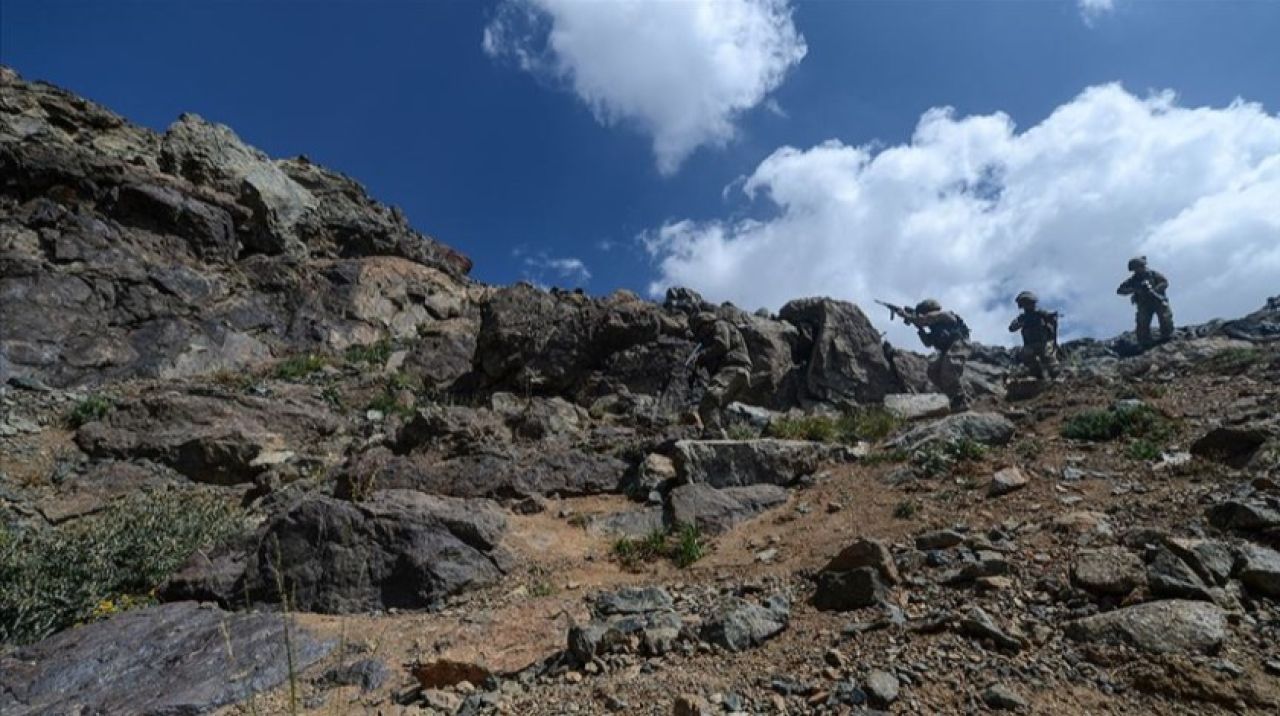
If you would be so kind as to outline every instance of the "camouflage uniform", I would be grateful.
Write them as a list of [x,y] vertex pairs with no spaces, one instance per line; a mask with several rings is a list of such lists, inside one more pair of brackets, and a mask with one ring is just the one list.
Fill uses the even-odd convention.
[[920,303],[915,311],[906,318],[909,323],[916,326],[922,342],[938,352],[928,367],[928,377],[944,393],[949,397],[954,410],[967,410],[971,399],[963,382],[963,374],[969,351],[966,326],[961,318],[953,312],[941,310],[937,302],[930,299]]
[[1009,326],[1009,332],[1021,331],[1023,346],[1018,356],[1021,364],[1037,379],[1056,376],[1059,368],[1056,340],[1057,332],[1057,314],[1036,308],[1036,297],[1029,292],[1022,292],[1017,298],[1018,305],[1023,309],[1023,313],[1016,317]]
[[1174,330],[1173,315],[1165,294],[1168,286],[1168,280],[1158,272],[1147,268],[1145,257],[1139,257],[1129,261],[1129,269],[1134,273],[1118,287],[1117,294],[1130,296],[1136,308],[1136,332],[1138,340],[1142,345],[1152,345],[1151,323],[1153,316],[1158,319],[1160,330],[1160,338],[1162,342],[1170,339]]
[[709,314],[700,314],[694,318],[694,332],[703,349],[698,358],[698,364],[706,367],[712,376],[699,405],[698,412],[705,428],[710,432],[723,433],[721,411],[749,386],[752,364],[746,344],[739,330],[729,322]]

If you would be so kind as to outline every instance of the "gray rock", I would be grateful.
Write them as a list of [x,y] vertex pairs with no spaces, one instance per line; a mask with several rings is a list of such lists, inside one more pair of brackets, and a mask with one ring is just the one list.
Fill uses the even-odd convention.
[[757,646],[780,633],[787,626],[790,616],[790,606],[786,599],[776,595],[762,606],[736,598],[730,598],[715,607],[711,616],[704,623],[700,635],[703,640],[734,652]]
[[993,475],[987,492],[991,496],[1002,496],[1021,489],[1029,484],[1029,480],[1023,472],[1016,467],[1010,467],[998,471]]
[[824,463],[843,458],[846,451],[839,447],[799,440],[760,439],[756,440],[708,440],[704,441],[682,440],[675,444],[674,461],[679,479],[687,483],[703,483],[716,487],[731,487],[761,484],[787,486],[814,472]]
[[844,572],[864,567],[870,567],[876,569],[887,584],[897,584],[900,579],[894,560],[887,546],[882,541],[866,538],[859,538],[845,548],[823,567],[824,572]]
[[606,616],[638,614],[672,609],[673,601],[669,593],[658,587],[628,587],[615,592],[603,593],[596,598],[593,611],[598,615]]
[[784,503],[788,497],[787,489],[775,485],[761,484],[718,489],[703,483],[681,485],[671,492],[668,498],[667,521],[670,525],[693,525],[706,534],[720,534],[766,510]]
[[[11,716],[64,713],[125,713],[152,716],[207,713],[283,683],[289,676],[290,658],[285,649],[284,618],[278,614],[231,613],[190,602],[179,602],[125,612],[107,620],[70,629],[36,644],[0,657],[0,711]],[[334,646],[332,642],[322,642],[295,624],[288,631],[293,667],[301,671],[326,656]]]
[[960,621],[959,625],[961,632],[975,639],[991,641],[997,648],[1015,651],[1022,649],[1025,645],[1024,640],[1008,633],[997,624],[992,617],[979,607],[974,606]]
[[915,420],[925,418],[946,417],[950,412],[950,400],[946,395],[938,393],[897,393],[886,395],[884,399],[884,406],[888,412],[903,420]]
[[872,670],[864,681],[864,687],[871,705],[878,708],[886,708],[897,700],[899,696],[899,682],[896,676],[885,671],[879,670]]
[[1155,551],[1147,566],[1147,583],[1152,594],[1159,597],[1191,599],[1213,601],[1212,595],[1209,590],[1213,583],[1205,583],[1195,570],[1169,548],[1161,547]]
[[1165,546],[1176,555],[1193,570],[1206,585],[1225,586],[1231,575],[1235,561],[1235,554],[1228,543],[1213,540],[1197,539],[1169,538],[1164,541]]
[[1069,622],[1065,628],[1067,636],[1078,641],[1129,645],[1151,653],[1216,653],[1226,637],[1226,616],[1220,608],[1207,602],[1179,600],[1166,600],[1141,604]]
[[996,710],[1012,710],[1024,708],[1028,706],[1027,702],[1012,689],[1002,684],[995,684],[982,691],[982,701],[989,707]]
[[982,444],[995,446],[1007,444],[1015,433],[1015,427],[1012,422],[1000,415],[994,413],[974,412],[965,412],[920,425],[912,429],[891,441],[890,446],[910,451],[914,451],[927,446],[943,446],[963,439],[972,440]]
[[883,603],[886,595],[884,586],[876,569],[869,567],[864,567],[844,572],[821,572],[817,575],[815,592],[813,596],[813,605],[820,610],[847,611],[873,606]]
[[660,656],[670,651],[679,637],[683,624],[681,617],[673,611],[664,610],[632,614],[627,614],[594,620],[586,625],[571,627],[568,636],[568,653],[578,664],[586,664],[601,655],[629,651],[635,643],[644,655]]
[[1280,553],[1271,549],[1255,545],[1250,545],[1244,549],[1242,564],[1237,575],[1241,582],[1252,591],[1276,599],[1280,599]]
[[918,535],[915,539],[916,549],[924,551],[946,549],[953,547],[962,543],[965,539],[964,535],[953,530],[938,530]]
[[1280,528],[1280,512],[1256,501],[1232,499],[1215,505],[1207,509],[1207,516],[1211,524],[1219,529],[1250,533]]
[[1124,596],[1143,585],[1144,564],[1137,555],[1122,547],[1116,546],[1080,552],[1071,568],[1071,578],[1074,585],[1096,595]]

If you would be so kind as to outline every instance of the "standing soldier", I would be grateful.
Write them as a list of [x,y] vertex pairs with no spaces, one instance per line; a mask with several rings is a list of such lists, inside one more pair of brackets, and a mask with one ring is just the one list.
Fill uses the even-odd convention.
[[1148,268],[1146,257],[1140,257],[1129,259],[1128,268],[1133,274],[1117,288],[1117,294],[1130,296],[1136,308],[1136,332],[1139,343],[1146,347],[1152,345],[1151,322],[1153,316],[1158,318],[1160,330],[1160,342],[1170,340],[1174,328],[1172,312],[1166,294],[1168,280],[1160,273]]
[[1021,331],[1023,346],[1019,354],[1020,363],[1036,378],[1040,379],[1056,377],[1058,370],[1057,343],[1058,323],[1059,313],[1039,310],[1037,306],[1038,297],[1030,291],[1023,291],[1016,296],[1015,301],[1022,312],[1010,323],[1009,332]]
[[739,330],[728,321],[719,318],[712,312],[700,312],[691,318],[690,325],[702,351],[697,355],[697,365],[706,367],[712,377],[699,405],[698,412],[705,431],[719,438],[725,437],[721,412],[725,407],[739,396],[749,385],[752,364],[746,344]]
[[906,324],[916,326],[918,335],[926,347],[934,348],[938,353],[928,367],[928,377],[944,393],[950,398],[953,411],[963,411],[968,409],[970,400],[962,379],[968,352],[969,329],[961,317],[951,311],[943,311],[939,302],[934,299],[924,299],[913,309],[881,303],[889,308],[892,315],[899,315]]

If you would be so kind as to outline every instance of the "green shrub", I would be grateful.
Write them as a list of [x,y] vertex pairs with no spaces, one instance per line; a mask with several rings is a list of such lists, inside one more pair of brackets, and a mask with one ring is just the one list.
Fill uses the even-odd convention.
[[329,359],[321,354],[309,353],[292,356],[276,364],[273,373],[276,378],[284,380],[299,380],[321,370],[329,365]]
[[820,414],[794,417],[783,417],[773,420],[770,424],[768,432],[770,436],[783,439],[804,440],[819,442],[835,442],[837,435],[835,419]]
[[381,367],[386,363],[394,349],[392,342],[386,338],[370,345],[357,345],[348,347],[344,355],[347,363],[370,365]]
[[768,432],[773,437],[832,443],[851,444],[861,441],[878,441],[888,436],[900,426],[900,420],[880,406],[855,409],[839,416],[811,415],[795,417],[782,417],[771,422]]
[[68,414],[66,420],[71,427],[78,428],[87,423],[101,420],[107,416],[115,406],[111,400],[103,396],[95,395],[86,398],[77,403]]
[[700,560],[706,553],[706,546],[702,540],[700,531],[695,525],[681,525],[669,531],[657,530],[639,540],[623,537],[615,541],[611,549],[612,556],[626,569],[631,570],[638,568],[640,564],[661,558],[670,559],[677,567],[685,568]]
[[893,516],[898,519],[910,519],[917,513],[919,508],[917,503],[911,500],[903,500],[896,505],[893,512]]
[[1160,458],[1162,454],[1162,447],[1153,441],[1143,438],[1139,438],[1130,443],[1127,449],[1128,454],[1131,459],[1142,461],[1152,461]]
[[1172,425],[1157,411],[1147,405],[1124,405],[1105,409],[1084,411],[1069,418],[1064,424],[1061,431],[1063,436],[1072,439],[1098,442],[1113,440],[1121,437],[1142,438],[1157,441],[1168,439],[1173,432]]
[[58,527],[34,529],[0,528],[0,643],[30,643],[71,625],[150,601],[152,591],[196,551],[229,538],[243,529],[240,511],[214,495],[196,491],[139,493],[118,501],[100,513]]

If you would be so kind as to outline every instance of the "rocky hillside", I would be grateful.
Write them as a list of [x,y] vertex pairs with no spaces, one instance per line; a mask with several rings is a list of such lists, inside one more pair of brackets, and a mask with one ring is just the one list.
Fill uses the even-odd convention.
[[[159,135],[71,94],[0,69],[0,713],[53,713],[961,713],[1003,709],[1032,713],[1275,713],[1280,692],[1280,297],[1248,317],[1181,329],[1174,341],[1143,353],[1128,336],[1068,345],[1062,384],[1006,383],[1010,354],[979,346],[968,376],[978,406],[954,416],[928,383],[923,356],[888,345],[857,305],[823,298],[796,299],[774,315],[749,314],[678,288],[659,305],[622,291],[606,297],[473,282],[463,254],[412,229],[398,211],[375,202],[355,181],[301,159],[272,160],[223,127],[186,114]],[[711,309],[741,328],[754,363],[749,393],[730,409],[730,440],[704,440],[690,418],[706,379],[689,371],[691,313]]]

